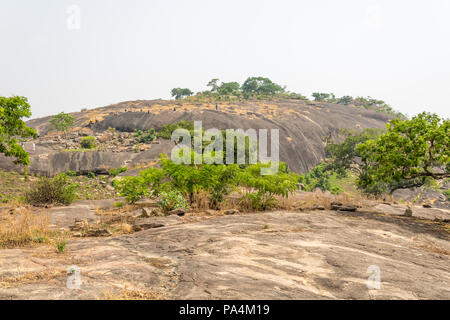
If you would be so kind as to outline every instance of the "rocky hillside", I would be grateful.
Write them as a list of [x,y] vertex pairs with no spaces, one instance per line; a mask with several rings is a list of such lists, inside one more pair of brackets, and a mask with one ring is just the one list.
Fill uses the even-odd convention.
[[[37,141],[25,143],[25,147],[31,156],[30,172],[49,175],[67,171],[96,172],[100,173],[109,169],[123,166],[134,167],[144,166],[152,162],[161,153],[169,153],[174,144],[167,140],[154,141],[150,144],[137,145],[131,134],[136,130],[159,129],[167,123],[175,123],[181,120],[195,120],[203,122],[203,129],[215,128],[220,129],[280,129],[280,159],[288,163],[291,169],[298,172],[305,172],[317,165],[324,157],[324,137],[335,137],[341,128],[361,129],[383,127],[390,118],[386,115],[358,107],[310,101],[294,100],[229,102],[219,103],[216,111],[216,103],[188,103],[180,101],[150,100],[152,101],[130,101],[90,110],[84,110],[72,114],[75,119],[75,127],[67,134],[51,131],[50,122],[51,117],[40,118],[29,121],[28,125],[36,128],[40,135]],[[80,151],[80,138],[88,135],[96,136],[99,147],[93,151]],[[12,160],[1,157],[0,162],[0,169],[13,170],[21,169],[12,164]]]

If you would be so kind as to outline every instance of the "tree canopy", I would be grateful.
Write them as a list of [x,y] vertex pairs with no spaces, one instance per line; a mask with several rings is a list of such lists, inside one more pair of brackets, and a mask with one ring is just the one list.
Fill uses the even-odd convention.
[[57,129],[55,130],[67,132],[70,128],[74,126],[74,118],[72,115],[62,112],[52,117],[50,121],[52,128]]
[[184,97],[191,96],[193,93],[190,89],[186,88],[174,88],[171,90],[171,94],[173,98],[174,96],[176,100],[180,99]]
[[361,144],[357,148],[361,156],[363,170],[358,182],[360,186],[368,188],[381,181],[387,184],[390,192],[396,189],[423,185],[427,178],[437,179],[450,177],[450,120],[442,119],[437,115],[424,112],[408,120],[393,119],[387,126],[387,132],[383,134],[377,139],[369,140]]
[[14,96],[12,97],[0,97],[0,153],[2,153],[8,157],[15,157],[14,163],[18,164],[29,165],[30,162],[28,153],[23,149],[19,142],[18,138],[38,137],[34,129],[27,127],[22,118],[27,118],[31,117],[30,106],[26,97]]
[[242,92],[246,95],[274,95],[285,91],[285,89],[279,85],[273,82],[269,78],[259,77],[250,77],[241,85]]

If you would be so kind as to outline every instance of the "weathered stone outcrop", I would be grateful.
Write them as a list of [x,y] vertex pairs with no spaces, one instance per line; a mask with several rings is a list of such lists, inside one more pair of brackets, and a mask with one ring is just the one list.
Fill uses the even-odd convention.
[[[269,129],[279,129],[280,149],[280,159],[288,164],[291,170],[305,172],[313,168],[325,157],[324,138],[336,136],[340,129],[345,128],[355,129],[383,127],[390,118],[388,116],[358,107],[316,102],[292,100],[219,103],[219,109],[215,110],[215,104],[202,103],[190,104],[183,102],[155,100],[125,102],[110,106],[73,114],[76,125],[81,134],[85,135],[92,131],[101,143],[106,143],[109,135],[102,134],[112,127],[118,132],[131,132],[138,130],[159,129],[167,123],[175,123],[181,120],[191,120],[202,121],[203,129],[216,128],[221,130],[228,129]],[[37,144],[36,154],[32,158],[31,170],[38,173],[54,174],[64,170],[101,171],[105,168],[121,166],[126,159],[133,163],[143,160],[149,160],[160,152],[169,153],[171,149],[163,139],[162,146],[152,145],[149,153],[129,151],[123,153],[115,152],[118,144],[109,146],[104,153],[98,152],[59,154],[51,143],[64,143],[59,138],[54,141],[47,141],[45,147]],[[29,121],[28,124],[38,130],[42,137],[49,132],[49,117]],[[70,146],[79,139],[74,137],[69,144]],[[2,158],[0,169],[6,167]]]

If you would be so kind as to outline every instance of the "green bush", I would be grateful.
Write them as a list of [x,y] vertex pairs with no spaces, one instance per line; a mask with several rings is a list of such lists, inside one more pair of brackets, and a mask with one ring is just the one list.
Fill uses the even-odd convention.
[[142,143],[148,143],[156,139],[156,131],[152,128],[146,132],[138,131],[135,135],[137,142]]
[[94,149],[96,146],[95,137],[89,136],[82,138],[81,143],[81,147],[85,149]]
[[77,175],[78,174],[74,171],[67,171],[65,174],[68,176],[73,177]]
[[450,189],[445,190],[443,193],[446,197],[448,202],[449,200],[450,202]]
[[87,177],[91,179],[95,178],[95,173],[92,172],[88,172]]
[[299,175],[289,171],[285,163],[280,162],[278,170],[275,174],[269,175],[261,175],[261,169],[269,167],[269,164],[264,164],[260,163],[254,164],[242,169],[238,177],[238,185],[247,189],[251,193],[247,193],[241,200],[249,204],[252,209],[259,210],[266,210],[275,207],[278,203],[274,196],[279,196],[288,197],[289,194],[297,190],[297,184],[299,179]]
[[263,210],[270,207],[275,203],[274,196],[286,196],[297,189],[298,175],[289,171],[284,163],[280,164],[279,171],[272,175],[261,175],[261,169],[270,166],[266,164],[257,164],[244,167],[237,165],[214,165],[210,164],[192,165],[176,164],[163,155],[160,160],[161,169],[152,168],[141,171],[138,177],[124,177],[113,184],[120,196],[125,196],[128,203],[134,203],[140,199],[149,196],[154,197],[163,192],[175,190],[188,200],[189,205],[193,205],[195,193],[206,192],[210,196],[209,208],[218,209],[226,196],[239,187],[247,188],[248,193],[255,193],[253,203],[258,202],[262,205],[256,204],[251,206]]
[[111,169],[110,168],[109,175],[115,177],[121,173],[129,171],[127,167],[119,167],[121,168],[113,169],[115,168]]
[[165,192],[166,191],[161,192],[161,198],[158,202],[158,206],[166,213],[179,208],[189,208],[189,206],[186,200],[180,191],[176,190],[171,190],[173,191]]
[[161,169],[155,168],[150,168],[141,171],[138,177],[124,177],[118,180],[113,181],[113,185],[116,190],[120,196],[126,196],[127,203],[131,204],[135,203],[139,200],[144,197],[149,196],[155,197],[159,195],[160,190],[161,186],[161,181],[163,177],[163,173]]
[[25,199],[29,204],[40,206],[38,205],[54,204],[52,203],[67,205],[73,202],[76,198],[76,190],[78,186],[75,184],[70,182],[66,174],[60,174],[53,178],[41,177],[38,181],[34,182],[30,190],[25,194]]

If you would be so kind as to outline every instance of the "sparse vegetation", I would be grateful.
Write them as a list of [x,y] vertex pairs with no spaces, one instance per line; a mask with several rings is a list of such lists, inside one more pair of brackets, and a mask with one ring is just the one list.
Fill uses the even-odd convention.
[[95,137],[89,136],[85,137],[84,136],[81,140],[81,147],[84,149],[94,149],[96,146]]
[[129,171],[127,167],[119,167],[121,168],[113,169],[115,168],[111,169],[110,168],[109,174],[110,176],[115,177],[119,175],[121,173]]
[[69,181],[68,176],[64,174],[60,174],[52,178],[42,177],[38,180],[33,183],[30,189],[25,196],[26,201],[31,204],[36,206],[40,206],[48,204],[58,204],[67,205],[71,203],[76,199],[76,195],[77,185]]
[[72,115],[62,112],[52,117],[50,121],[51,125],[52,128],[59,131],[68,132],[69,129],[74,126],[74,118]]
[[16,214],[0,215],[0,247],[12,247],[23,246],[35,243],[41,243],[48,242],[52,234],[49,227],[50,220],[48,215],[43,213],[36,214],[25,208],[21,208]]

